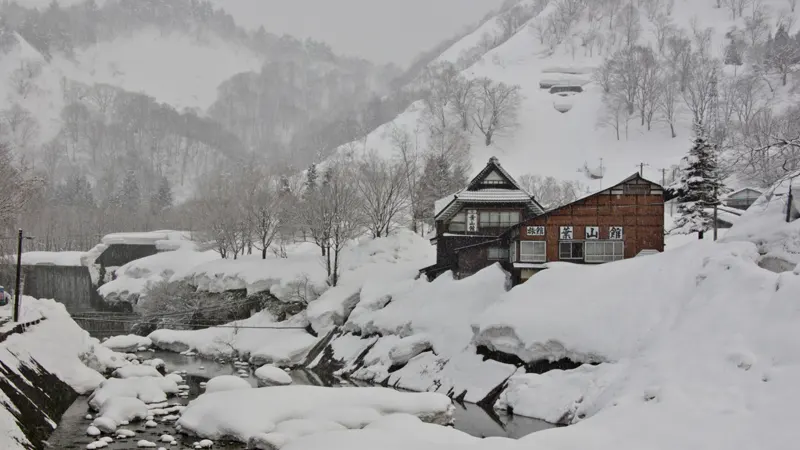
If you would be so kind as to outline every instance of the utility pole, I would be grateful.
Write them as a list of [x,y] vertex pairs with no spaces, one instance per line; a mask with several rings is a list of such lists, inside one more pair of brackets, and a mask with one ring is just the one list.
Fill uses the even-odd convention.
[[794,178],[790,178],[790,182],[788,192],[787,200],[786,221],[787,223],[791,222],[791,216],[793,204],[793,193],[792,191]]
[[643,170],[645,166],[649,166],[650,165],[643,162],[642,162],[637,165],[637,166],[639,169],[639,173],[641,177],[645,177],[644,176]]
[[16,270],[16,279],[15,292],[13,314],[13,319],[15,323],[19,321],[20,310],[21,268],[21,255],[22,251],[23,231],[22,229],[19,229],[18,234],[18,250]]
[[666,181],[666,173],[667,169],[665,168],[663,168],[661,169],[662,173],[662,187],[665,187]]
[[718,206],[719,202],[718,195],[718,191],[715,186],[714,196],[715,194],[715,201],[713,209],[713,240],[717,242],[718,236]]

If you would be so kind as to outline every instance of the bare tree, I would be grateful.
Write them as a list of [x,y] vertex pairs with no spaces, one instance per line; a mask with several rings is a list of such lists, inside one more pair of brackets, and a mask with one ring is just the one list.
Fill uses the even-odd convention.
[[338,285],[340,274],[340,263],[341,253],[347,243],[356,238],[363,231],[363,222],[360,214],[361,208],[357,184],[349,164],[345,162],[340,162],[333,166],[328,168],[328,183],[321,189],[323,197],[328,206],[328,217],[326,217],[326,224],[329,228],[328,253],[326,259],[326,266],[329,277],[329,285],[334,286]]
[[788,4],[789,4],[790,10],[791,12],[795,12],[796,7],[798,2],[798,0],[787,0]]
[[658,98],[657,105],[657,109],[660,114],[662,120],[669,125],[672,139],[677,136],[675,129],[676,115],[679,105],[680,94],[678,77],[672,71],[665,71],[659,78],[659,87],[661,94]]
[[423,114],[426,122],[432,132],[440,132],[450,126],[452,119],[451,113],[452,109],[451,103],[457,95],[458,87],[461,82],[461,78],[457,70],[452,64],[446,63],[430,66],[425,71],[422,78],[425,92],[423,99],[425,107]]
[[789,36],[787,29],[782,24],[778,29],[773,40],[773,44],[769,50],[767,60],[767,64],[781,75],[782,85],[786,86],[788,79],[788,74],[792,72],[800,62],[800,46],[796,40]]
[[16,165],[11,147],[6,143],[0,143],[0,170],[3,175],[0,179],[0,225],[7,231],[17,222],[22,213],[43,183],[40,178],[32,176],[28,167]]
[[[421,210],[419,196],[419,180],[421,169],[422,156],[419,146],[417,142],[410,133],[400,128],[393,126],[391,131],[390,140],[395,151],[395,156],[401,166],[402,174],[405,181],[405,189],[408,194],[411,220],[411,228],[414,232],[418,232],[418,222],[424,218],[424,211]],[[419,133],[415,130],[414,137]]]
[[673,35],[676,31],[671,19],[667,14],[659,13],[653,19],[653,27],[657,45],[657,51],[661,54],[663,54],[665,50],[665,46],[668,38]]
[[463,131],[469,131],[470,125],[470,117],[475,106],[476,98],[476,90],[477,84],[474,79],[459,76],[456,84],[451,92],[451,99],[450,103],[453,110],[460,122]]
[[638,9],[630,2],[623,7],[619,17],[619,26],[624,38],[624,42],[626,46],[631,46],[636,44],[640,37],[642,29],[640,21]]
[[15,92],[23,99],[26,99],[36,88],[36,78],[42,73],[42,65],[40,62],[30,61],[23,61],[17,69],[12,73],[9,81],[13,87]]
[[659,73],[662,69],[656,56],[649,47],[637,47],[638,73],[638,86],[636,90],[636,102],[639,110],[642,125],[647,125],[647,130],[651,130],[651,125],[661,92],[661,87],[659,83]]
[[378,238],[389,234],[394,223],[408,208],[409,198],[406,188],[406,180],[403,166],[380,158],[375,151],[367,153],[358,164],[356,177],[358,190],[360,195],[360,208],[365,224],[374,238]]
[[762,6],[759,4],[753,8],[753,11],[751,15],[744,18],[745,26],[744,33],[748,40],[750,47],[755,47],[763,44],[765,36],[767,36],[769,32],[769,25],[770,19]]
[[578,198],[587,189],[584,185],[577,181],[560,181],[553,177],[544,177],[534,174],[524,174],[519,179],[520,184],[523,189],[530,194],[543,206],[548,209],[556,208],[565,204],[570,203]]
[[720,72],[719,67],[719,61],[714,59],[707,59],[695,53],[694,62],[692,65],[685,91],[683,93],[683,98],[688,109],[692,112],[694,123],[705,124],[708,118],[707,114],[716,99],[718,77]]
[[483,78],[478,81],[478,94],[475,110],[473,114],[473,122],[485,137],[485,146],[491,145],[495,136],[501,135],[514,129],[517,125],[517,113],[522,100],[519,86],[510,86],[500,82],[495,82],[488,78]]
[[115,101],[118,89],[109,85],[100,83],[92,86],[87,93],[87,98],[97,109],[103,116],[105,116]]
[[675,72],[678,76],[679,80],[680,91],[684,92],[689,79],[692,65],[692,47],[691,42],[683,33],[679,33],[667,38],[667,58],[675,68]]
[[248,222],[248,228],[252,234],[253,246],[260,251],[262,259],[266,259],[267,252],[281,230],[284,206],[282,197],[278,191],[278,187],[273,177],[256,167],[247,167],[242,176],[242,182],[244,187],[243,198],[246,204],[242,208]]
[[603,109],[598,119],[598,125],[602,127],[611,127],[615,132],[617,140],[620,140],[620,131],[624,128],[627,137],[628,124],[630,117],[627,100],[615,94],[606,94],[603,98]]

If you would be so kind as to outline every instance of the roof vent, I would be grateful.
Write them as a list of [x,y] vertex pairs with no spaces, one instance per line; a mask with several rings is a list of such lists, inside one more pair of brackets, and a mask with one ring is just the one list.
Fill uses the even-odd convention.
[[489,163],[499,163],[499,160],[494,156],[493,156],[489,159]]

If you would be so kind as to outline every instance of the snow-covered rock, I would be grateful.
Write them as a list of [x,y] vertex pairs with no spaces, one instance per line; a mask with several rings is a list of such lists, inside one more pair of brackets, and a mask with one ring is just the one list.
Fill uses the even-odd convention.
[[122,367],[114,371],[112,375],[117,378],[129,378],[152,377],[161,377],[162,375],[156,368],[154,365],[139,364],[141,365],[130,365]]
[[148,409],[146,404],[142,401],[136,398],[126,397],[112,397],[102,403],[98,414],[92,424],[105,433],[114,433],[119,425],[125,422],[144,419],[148,414]]
[[[279,446],[285,445],[300,434],[311,434],[354,425],[353,414],[360,418],[371,417],[374,421],[382,415],[398,413],[413,414],[428,422],[443,424],[449,423],[452,419],[453,407],[449,398],[441,394],[427,393],[405,393],[383,388],[339,388],[335,389],[309,386],[284,386],[203,394],[190,404],[177,422],[183,431],[209,439],[232,437],[240,441],[279,442]],[[225,405],[236,405],[235,409]]]
[[276,386],[292,384],[293,381],[290,375],[283,370],[272,365],[264,365],[255,370],[254,374],[258,381],[259,386]]
[[248,381],[236,376],[228,375],[221,375],[223,376],[218,376],[211,379],[207,382],[205,390],[206,394],[216,392],[246,389],[251,389],[252,387]]
[[115,351],[127,353],[136,351],[140,347],[149,347],[152,345],[152,341],[146,337],[135,335],[123,335],[112,337],[102,343],[102,345]]

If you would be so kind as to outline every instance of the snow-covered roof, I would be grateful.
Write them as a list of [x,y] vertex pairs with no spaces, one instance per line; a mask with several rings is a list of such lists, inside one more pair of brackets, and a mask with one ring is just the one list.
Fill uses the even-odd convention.
[[485,189],[478,191],[463,191],[455,195],[459,200],[473,202],[526,202],[531,199],[530,195],[521,190],[493,189]]
[[[64,266],[83,266],[81,258],[85,255],[85,252],[75,251],[56,252],[36,251],[31,252],[23,252],[21,259],[22,265],[41,265]],[[16,260],[16,255],[9,255],[8,259]]]
[[763,193],[763,190],[757,188],[751,187],[743,187],[727,194],[722,197],[725,198],[732,198],[739,194],[743,193],[747,191],[752,191],[760,195]]
[[[539,215],[544,211],[531,195],[523,189],[517,182],[500,164],[496,157],[491,157],[484,168],[475,176],[470,181],[466,187],[460,191],[435,201],[434,206],[434,217],[438,220],[446,219],[450,215],[457,213],[464,202],[475,203],[522,203],[533,212]],[[509,189],[486,187],[479,189],[475,188],[491,174],[505,178],[513,188]]]
[[188,232],[164,230],[159,231],[143,232],[134,232],[114,233],[104,236],[101,241],[105,245],[121,244],[134,245],[154,245],[159,241],[172,241],[191,240]]

